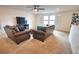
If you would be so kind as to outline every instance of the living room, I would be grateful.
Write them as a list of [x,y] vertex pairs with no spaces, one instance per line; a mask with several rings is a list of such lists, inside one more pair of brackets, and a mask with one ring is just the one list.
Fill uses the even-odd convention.
[[[48,54],[53,53],[51,54],[56,53],[67,53],[71,54],[72,53],[71,44],[69,42],[68,38],[70,33],[72,18],[73,13],[79,13],[79,8],[78,8],[79,6],[77,5],[69,6],[71,5],[3,5],[5,6],[1,5],[0,8],[0,30],[1,34],[0,35],[0,39],[5,39],[1,41],[0,42],[1,45],[0,46],[1,47],[0,49],[0,53],[27,53],[25,54],[32,53],[37,53],[35,54],[39,53],[37,54],[42,53],[47,53],[45,54],[50,53]],[[21,42],[18,44],[14,43],[10,38],[6,39],[12,41],[10,42],[6,41],[5,38],[8,37],[8,36],[4,28],[6,25],[15,26],[17,25],[17,22],[16,17],[24,17],[25,19],[26,21],[27,19],[27,24],[29,24],[29,29],[31,33],[33,30],[37,30],[37,27],[40,26],[44,27],[48,27],[52,25],[56,26],[55,27],[55,29],[53,26],[52,32],[54,36],[54,34],[58,37],[53,36],[55,37],[53,37],[54,42],[51,39],[50,41],[51,37],[47,37],[50,39],[48,41],[46,38],[45,42],[37,41],[39,40],[30,41],[32,40],[29,38],[30,40],[28,41],[28,40],[22,41],[24,42]],[[58,38],[60,42],[57,43],[59,45],[55,46],[54,47],[56,48],[51,48],[53,47],[51,45],[56,45],[56,41],[55,40],[54,38]],[[36,50],[30,50],[30,51],[27,49],[33,49],[30,47],[37,47],[36,49],[34,48]],[[63,41],[64,45],[63,47],[59,47],[63,44],[59,43],[62,42]],[[42,46],[43,44],[44,46],[43,47],[47,49],[48,50],[43,49]],[[29,44],[30,45],[24,44],[24,43],[29,43]],[[37,11],[35,11],[35,8],[37,8]],[[25,46],[28,46],[28,48],[25,48]],[[49,45],[51,44],[48,43],[52,43],[54,44]],[[48,44],[48,46],[44,45],[46,44]],[[65,51],[65,48],[69,48],[67,49]],[[42,35],[36,34],[40,36]],[[2,43],[4,47],[1,46],[2,45]],[[7,44],[4,44],[5,43],[7,42]],[[29,42],[31,41],[31,42],[30,44]],[[35,33],[34,35],[36,36]],[[49,29],[48,31],[50,31]],[[53,50],[51,49],[55,49]],[[26,42],[25,41],[26,41],[28,42]],[[11,47],[12,46],[14,47]],[[48,47],[49,46],[51,47]],[[38,48],[39,47],[41,48]]]

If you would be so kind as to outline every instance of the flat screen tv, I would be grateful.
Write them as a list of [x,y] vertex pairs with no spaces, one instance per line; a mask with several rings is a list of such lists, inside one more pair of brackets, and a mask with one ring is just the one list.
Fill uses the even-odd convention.
[[17,23],[18,24],[26,24],[27,22],[25,19],[25,17],[16,17]]

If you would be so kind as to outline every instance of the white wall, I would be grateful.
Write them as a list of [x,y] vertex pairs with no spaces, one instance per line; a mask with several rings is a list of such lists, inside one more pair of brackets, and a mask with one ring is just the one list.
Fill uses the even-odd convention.
[[72,13],[70,12],[63,12],[65,13],[61,13],[57,15],[56,16],[56,21],[55,22],[56,30],[60,30],[68,32],[70,31],[71,22],[72,18]]
[[73,11],[68,11],[56,14],[56,22],[55,20],[56,29],[68,32],[70,32],[71,25],[72,17],[73,12],[74,13],[78,13],[79,15],[79,11],[77,10],[75,11],[71,10]]
[[37,27],[39,24],[39,26],[44,24],[43,23],[42,15],[38,15],[40,14],[36,15],[36,18],[35,23],[36,21],[35,25],[36,23],[35,27]]
[[30,28],[34,28],[33,24],[35,23],[33,21],[35,20],[34,16],[35,18],[35,15],[29,12],[21,11],[19,10],[6,8],[0,7],[0,24],[3,30],[3,27],[6,25],[16,25],[16,17],[19,16],[23,17],[21,16],[26,17],[27,20],[30,26]]

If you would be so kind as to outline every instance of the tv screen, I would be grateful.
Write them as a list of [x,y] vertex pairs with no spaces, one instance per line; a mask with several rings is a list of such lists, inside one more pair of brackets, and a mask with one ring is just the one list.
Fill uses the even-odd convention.
[[17,24],[26,24],[26,22],[25,17],[16,17],[17,21]]

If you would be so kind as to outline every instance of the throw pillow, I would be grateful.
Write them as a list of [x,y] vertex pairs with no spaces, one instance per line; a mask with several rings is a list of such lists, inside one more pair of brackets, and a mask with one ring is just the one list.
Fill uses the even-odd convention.
[[19,30],[17,26],[13,26],[13,30],[16,30],[14,31],[19,32]]
[[19,31],[24,31],[25,29],[23,25],[18,25]]

